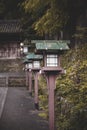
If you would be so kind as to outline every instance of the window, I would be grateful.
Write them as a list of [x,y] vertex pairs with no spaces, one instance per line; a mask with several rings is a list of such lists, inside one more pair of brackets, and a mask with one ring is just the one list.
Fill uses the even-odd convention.
[[58,66],[58,56],[56,55],[47,55],[47,66],[52,67],[50,66],[54,67]]
[[25,68],[28,69],[28,64],[25,64]]
[[28,47],[24,47],[23,50],[24,53],[28,53]]

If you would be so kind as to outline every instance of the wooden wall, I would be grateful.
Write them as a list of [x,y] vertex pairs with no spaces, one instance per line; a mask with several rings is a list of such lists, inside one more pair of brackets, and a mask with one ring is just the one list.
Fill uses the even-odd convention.
[[20,44],[15,42],[4,42],[6,43],[0,42],[0,59],[11,59],[20,58]]

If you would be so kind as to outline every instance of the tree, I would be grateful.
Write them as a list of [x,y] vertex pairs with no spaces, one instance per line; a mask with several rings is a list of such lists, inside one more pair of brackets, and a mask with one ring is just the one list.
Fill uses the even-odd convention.
[[57,32],[57,34],[59,30],[63,28],[63,27],[66,23],[67,19],[67,14],[64,13],[62,9],[62,7],[60,11],[59,8],[55,5],[57,4],[58,6],[57,1],[58,0],[44,0],[46,1],[42,0],[36,0],[38,1],[33,0],[33,3],[32,0],[27,1],[29,0],[25,1],[24,3],[24,5],[23,3],[26,12],[30,12],[32,13],[32,17],[33,17],[35,21],[34,22],[32,25],[32,27],[36,30],[38,34],[42,34],[40,35],[46,34],[48,33],[53,34]]
[[51,35],[58,34],[58,32],[62,31],[66,28],[71,31],[75,30],[75,26],[78,18],[84,11],[85,13],[86,7],[86,0],[76,0],[75,2],[72,0],[60,0],[62,1],[58,0],[36,0],[38,1],[34,0],[33,1],[31,0],[25,0],[22,5],[23,5],[23,6],[25,10],[25,12],[30,13],[33,20],[32,27],[39,35],[49,34]]

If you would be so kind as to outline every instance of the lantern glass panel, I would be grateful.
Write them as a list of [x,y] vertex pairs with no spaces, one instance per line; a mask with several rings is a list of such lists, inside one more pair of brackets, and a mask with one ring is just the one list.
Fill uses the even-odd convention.
[[57,67],[58,65],[58,55],[47,55],[47,67]]
[[34,61],[33,64],[34,68],[39,68],[40,66],[40,61]]
[[28,47],[24,47],[23,50],[24,53],[28,53]]
[[28,64],[25,64],[25,68],[28,69]]
[[20,51],[23,52],[23,48],[21,46]]
[[32,67],[32,63],[28,63],[28,68],[31,69]]

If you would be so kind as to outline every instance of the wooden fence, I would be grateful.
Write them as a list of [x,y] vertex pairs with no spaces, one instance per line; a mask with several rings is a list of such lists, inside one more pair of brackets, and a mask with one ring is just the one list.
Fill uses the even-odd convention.
[[24,73],[20,72],[18,73],[16,72],[12,73],[0,73],[0,87],[22,87],[26,86],[26,82],[25,73],[23,72]]

